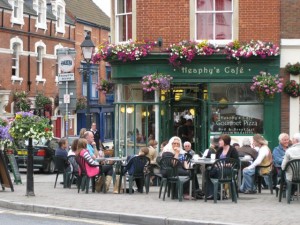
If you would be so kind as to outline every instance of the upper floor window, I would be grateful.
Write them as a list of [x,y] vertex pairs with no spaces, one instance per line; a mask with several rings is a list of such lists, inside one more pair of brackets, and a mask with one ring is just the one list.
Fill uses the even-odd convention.
[[39,46],[37,49],[37,77],[38,75],[41,79],[42,77],[43,72],[42,74],[43,69],[42,71],[43,67],[42,68],[43,64],[43,55],[42,57],[43,51],[43,47]]
[[13,10],[11,18],[11,23],[19,24],[23,25],[24,24],[23,13],[23,8],[24,0],[9,0],[10,5],[11,5]]
[[116,18],[116,42],[123,42],[132,39],[132,0],[115,0],[116,2],[116,14],[115,12]]
[[85,62],[81,62],[81,67],[83,75],[82,91],[82,95],[87,97],[88,92],[89,90],[90,101],[93,100],[97,100],[99,97],[97,86],[98,82],[98,78],[99,74],[98,73],[98,69],[99,65],[97,64],[90,64],[89,74],[87,74],[87,66]]
[[65,21],[64,16],[65,18],[64,8],[62,6],[58,6],[57,9],[57,31],[63,33],[64,33],[64,25]]
[[36,27],[39,28],[45,29],[47,28],[46,19],[46,1],[44,0],[34,0],[33,6],[34,10],[36,10],[38,18],[37,16],[37,18]]
[[196,19],[195,17],[196,25],[196,40],[209,40],[217,44],[227,43],[233,39],[233,0],[196,0]]
[[13,43],[13,47],[12,64],[12,75],[13,77],[17,77],[18,79],[19,75],[20,69],[19,66],[20,59],[19,61],[20,49],[20,44],[18,43]]

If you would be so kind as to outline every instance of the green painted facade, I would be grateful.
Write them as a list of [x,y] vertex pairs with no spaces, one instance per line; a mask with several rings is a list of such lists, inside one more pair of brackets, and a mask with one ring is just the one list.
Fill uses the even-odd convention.
[[[132,62],[120,62],[116,61],[110,62],[112,70],[112,78],[116,84],[126,84],[139,83],[144,75],[151,74],[157,72],[168,74],[173,77],[172,84],[178,86],[178,85],[205,84],[209,93],[210,85],[214,83],[251,83],[253,76],[258,75],[260,71],[264,71],[273,74],[271,75],[279,74],[279,64],[280,58],[279,56],[262,59],[259,57],[253,57],[237,61],[236,59],[227,59],[225,55],[201,56],[197,56],[191,63],[184,62],[181,68],[173,68],[169,62],[167,54],[152,54],[140,60]],[[277,93],[273,99],[266,99],[260,104],[263,104],[263,134],[269,142],[270,149],[278,145],[278,136],[280,132],[280,95]],[[208,106],[212,104],[209,97],[206,100],[199,98],[198,104],[201,109],[202,118],[198,118],[199,122],[199,126],[202,130],[202,136],[199,140],[202,149],[207,147],[209,143],[209,132],[203,133],[207,130],[209,113]],[[169,125],[160,124],[160,133],[167,134],[163,136],[160,135],[161,141],[167,139],[172,135],[170,130],[163,129],[171,129]],[[172,107],[169,103],[159,102],[166,107]],[[170,118],[166,117],[161,120],[167,122]]]

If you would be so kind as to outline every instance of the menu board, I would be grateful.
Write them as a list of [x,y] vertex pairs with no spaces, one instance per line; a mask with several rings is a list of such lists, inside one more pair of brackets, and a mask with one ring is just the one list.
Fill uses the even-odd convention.
[[9,160],[10,165],[14,176],[14,183],[18,184],[18,183],[22,184],[21,178],[18,166],[14,155],[12,154],[8,154],[7,156]]
[[11,191],[14,191],[13,185],[11,180],[10,175],[8,170],[6,161],[4,156],[3,151],[0,151],[0,181],[2,188],[2,190],[5,190],[5,188],[11,188]]

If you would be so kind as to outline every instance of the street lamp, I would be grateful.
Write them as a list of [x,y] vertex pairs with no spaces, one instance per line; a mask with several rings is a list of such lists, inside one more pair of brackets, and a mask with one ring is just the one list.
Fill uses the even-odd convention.
[[94,43],[92,42],[89,34],[87,34],[85,38],[85,39],[80,46],[82,51],[82,54],[86,63],[86,72],[87,90],[87,100],[86,119],[86,128],[89,129],[90,129],[91,125],[91,121],[90,104],[90,79],[89,81],[90,73],[90,61],[91,61],[94,49]]

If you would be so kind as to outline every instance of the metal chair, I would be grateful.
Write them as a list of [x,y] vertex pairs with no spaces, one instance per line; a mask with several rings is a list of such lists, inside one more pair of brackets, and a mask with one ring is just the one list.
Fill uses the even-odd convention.
[[[239,161],[235,159],[229,158],[222,158],[224,159],[219,159],[215,161],[212,165],[210,170],[207,170],[207,174],[206,175],[208,180],[209,178],[212,183],[213,183],[214,189],[214,203],[217,203],[218,191],[219,184],[230,184],[229,187],[232,199],[236,204],[238,202],[237,201],[236,178],[237,180],[236,172],[239,167]],[[207,200],[208,186],[208,182],[206,182],[206,186],[205,203]]]
[[[300,180],[300,159],[296,159],[289,161],[286,165],[283,171],[281,179],[279,194],[279,202],[281,202],[283,191],[283,187],[284,183],[283,180],[285,179],[286,183],[286,188],[287,194],[286,192],[287,203],[290,204],[291,198],[291,194],[292,184],[296,184],[297,186],[298,192],[299,194]],[[283,175],[287,173],[291,173],[291,176],[292,174],[291,180],[288,180],[283,177],[285,176]]]
[[54,159],[55,163],[56,177],[55,181],[54,188],[56,188],[57,181],[59,174],[63,174],[63,187],[66,188],[68,186],[67,175],[68,160],[64,157],[60,156],[55,156]]
[[71,155],[67,157],[67,159],[71,167],[71,171],[69,172],[71,175],[72,176],[68,179],[67,180],[68,184],[67,182],[67,187],[71,188],[71,186],[75,178],[76,178],[76,184],[78,184],[77,181],[78,183],[79,170],[79,166],[77,162],[76,163],[75,155]]

